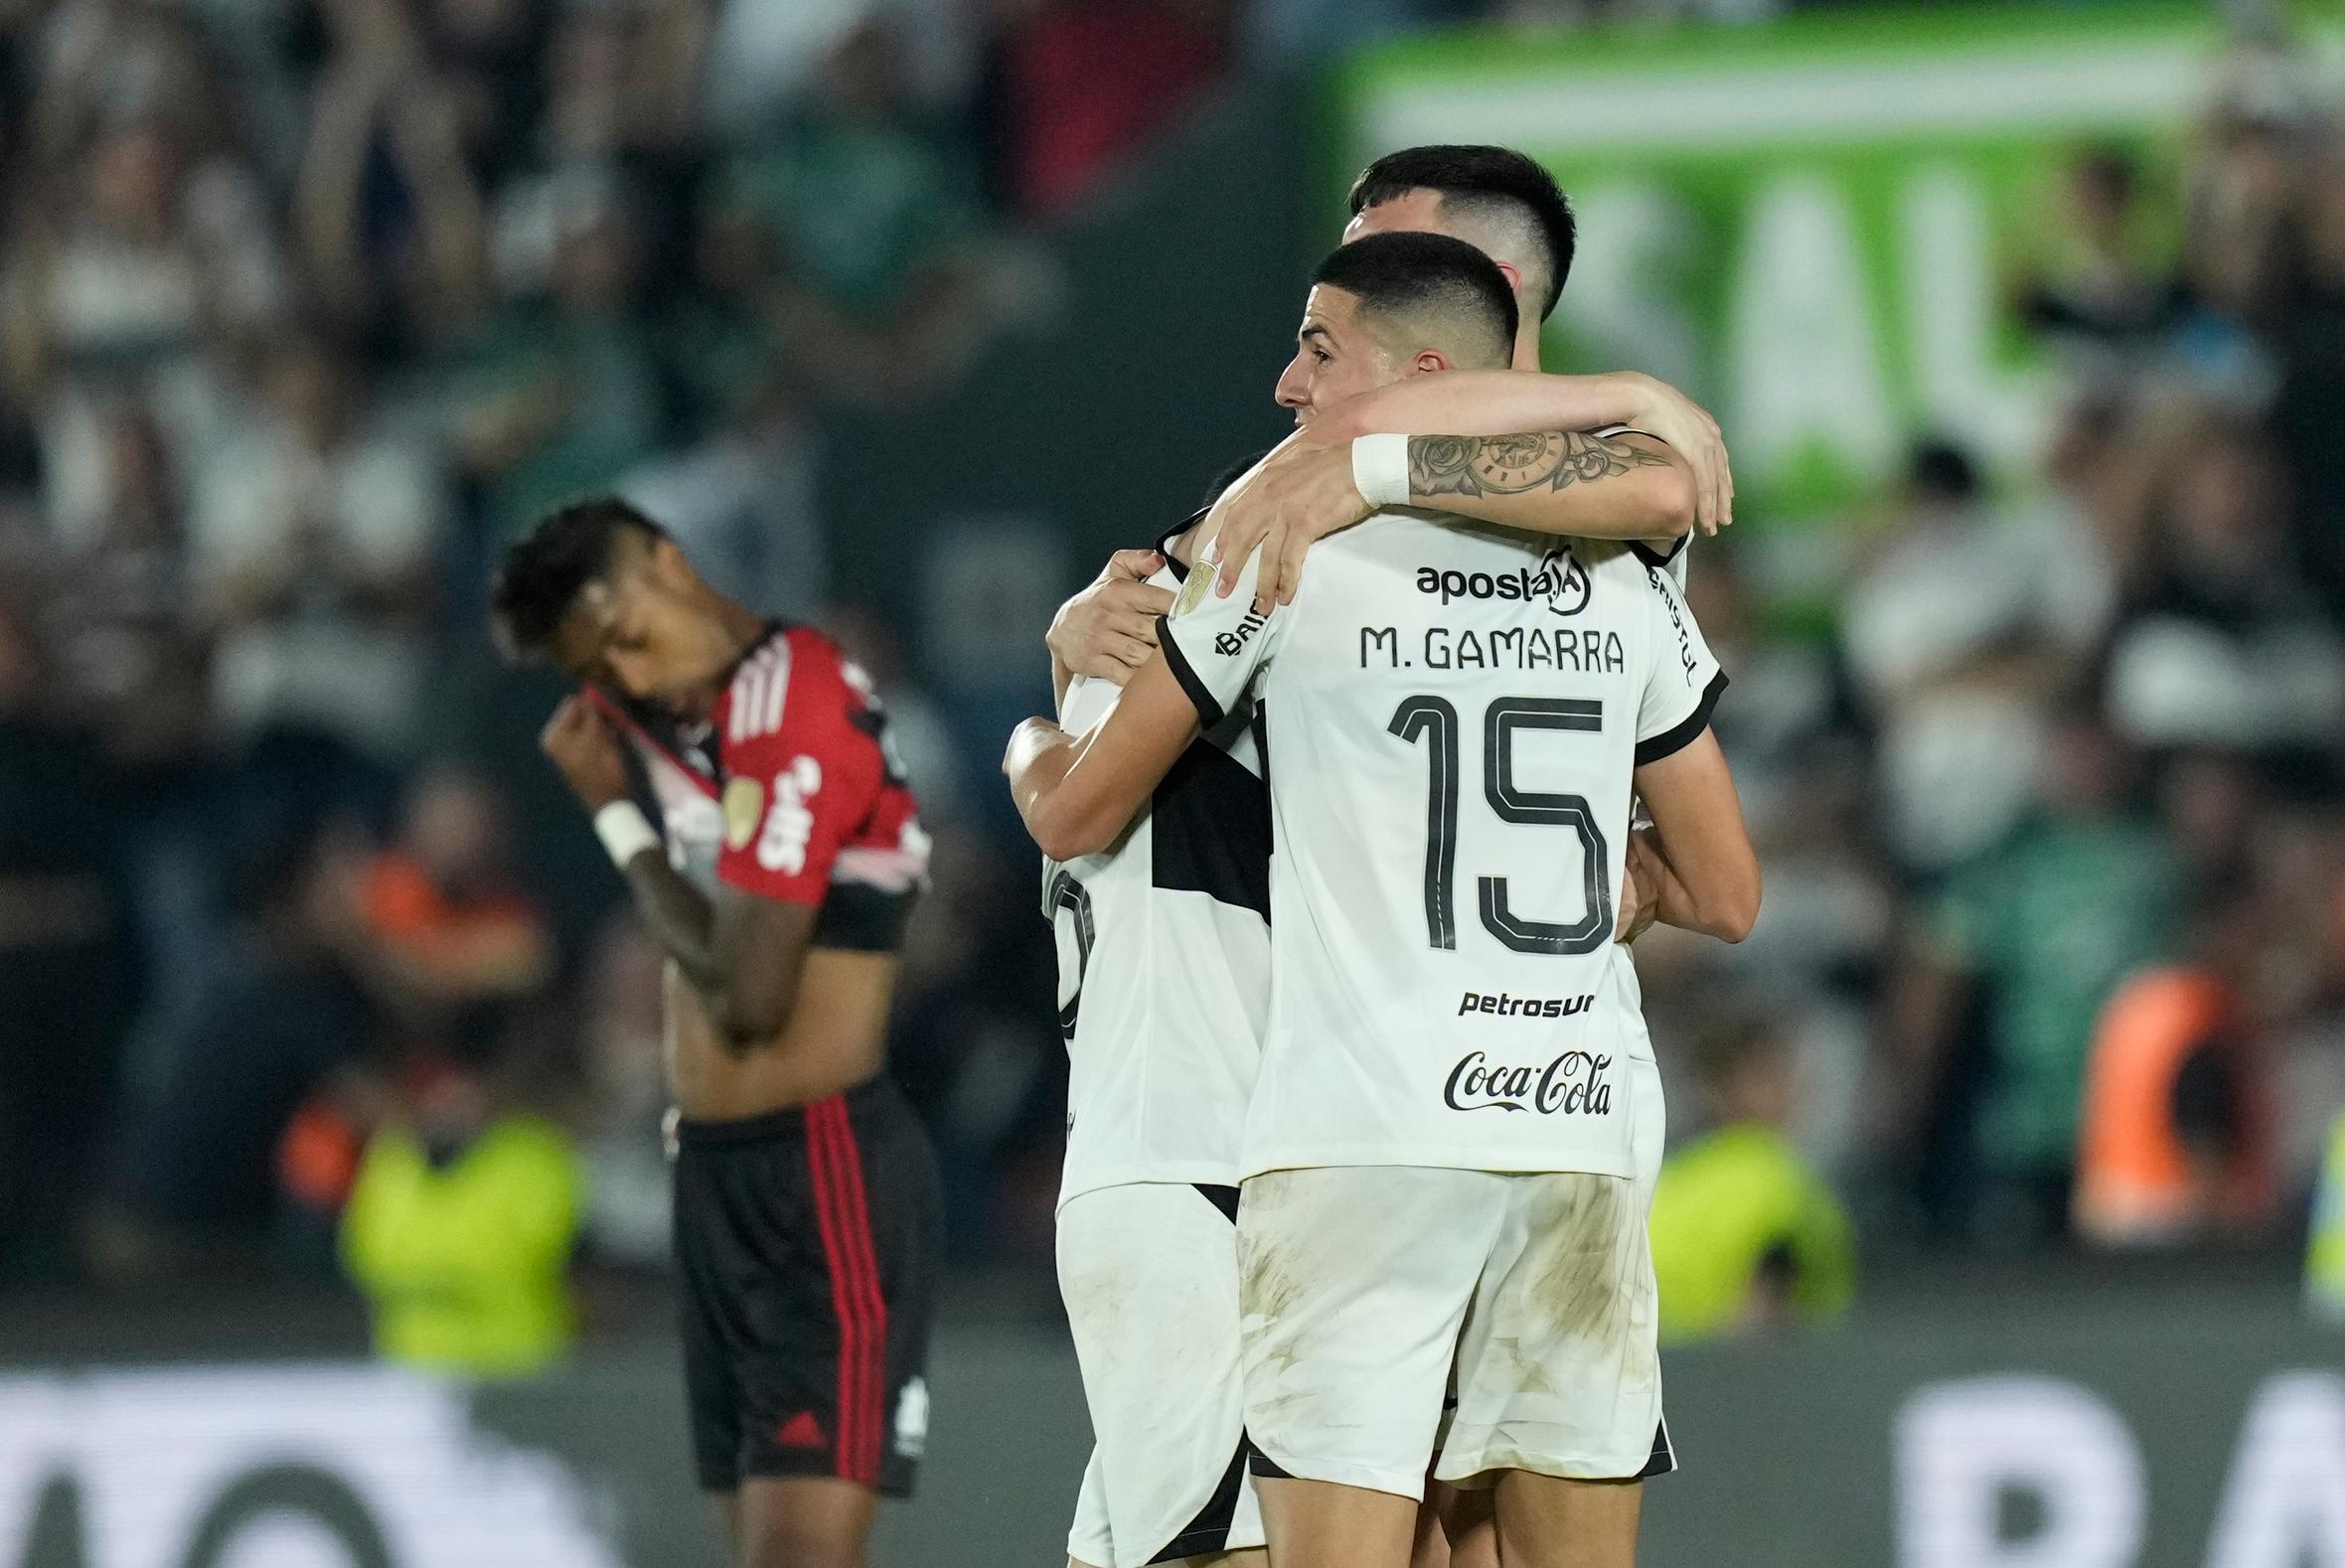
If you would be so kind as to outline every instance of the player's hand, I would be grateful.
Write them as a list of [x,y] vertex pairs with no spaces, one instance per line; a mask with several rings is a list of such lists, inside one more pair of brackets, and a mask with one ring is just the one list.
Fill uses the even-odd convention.
[[1629,423],[1664,442],[1690,466],[1696,483],[1696,527],[1710,536],[1731,525],[1734,487],[1728,454],[1719,425],[1705,409],[1668,385],[1650,377],[1632,373],[1630,379],[1639,408]]
[[1219,559],[1215,593],[1226,598],[1234,589],[1247,562],[1259,548],[1264,558],[1257,574],[1254,610],[1266,615],[1275,604],[1291,603],[1298,587],[1305,553],[1320,539],[1364,520],[1370,509],[1353,482],[1349,441],[1330,443],[1313,438],[1308,428],[1294,434],[1223,494],[1208,516],[1205,531]]
[[1157,647],[1156,619],[1171,610],[1175,594],[1144,580],[1164,566],[1164,556],[1153,549],[1124,549],[1114,553],[1098,578],[1059,607],[1045,638],[1053,657],[1072,674],[1124,684],[1135,670],[1145,665]]
[[1630,833],[1616,938],[1622,944],[1632,943],[1654,923],[1657,917],[1660,887],[1666,869],[1649,830],[1640,830]]
[[620,741],[609,721],[584,694],[573,694],[557,707],[541,735],[541,747],[561,773],[590,814],[627,797],[628,783]]

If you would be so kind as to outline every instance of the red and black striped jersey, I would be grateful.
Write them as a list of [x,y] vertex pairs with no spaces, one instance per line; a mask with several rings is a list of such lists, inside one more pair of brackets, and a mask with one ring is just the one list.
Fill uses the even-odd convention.
[[896,946],[911,900],[925,884],[930,847],[869,678],[832,640],[808,626],[778,625],[740,660],[707,724],[686,724],[603,695],[638,748],[659,801],[672,864],[711,893],[720,884],[759,896],[820,907],[815,946],[886,951]]

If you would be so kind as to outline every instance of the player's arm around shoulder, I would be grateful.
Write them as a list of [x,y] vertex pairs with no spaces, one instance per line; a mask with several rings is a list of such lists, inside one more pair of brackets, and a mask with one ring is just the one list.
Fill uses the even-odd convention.
[[1636,371],[1571,376],[1512,370],[1468,370],[1403,379],[1338,404],[1322,414],[1323,440],[1341,441],[1378,433],[1426,436],[1497,437],[1524,431],[1588,431],[1623,427],[1651,435],[1678,455],[1690,469],[1695,483],[1694,526],[1713,534],[1731,525],[1734,488],[1729,456],[1719,424],[1703,407],[1663,382]]
[[1762,871],[1749,838],[1732,775],[1714,731],[1705,725],[1698,736],[1663,758],[1637,767],[1634,786],[1652,818],[1657,835],[1647,842],[1653,854],[1641,862],[1641,872],[1653,877],[1657,918],[1662,923],[1736,943],[1748,936],[1756,921],[1762,898]]
[[1728,682],[1672,580],[1648,563],[1634,563],[1644,593],[1644,676],[1637,720],[1634,787],[1652,819],[1657,838],[1641,873],[1653,873],[1660,922],[1733,942],[1744,940],[1755,924],[1762,897],[1761,867],[1748,834],[1733,777],[1710,718]]
[[1254,608],[1255,564],[1250,562],[1229,597],[1213,592],[1217,578],[1207,562],[1199,561],[1171,610],[1157,622],[1158,651],[1131,677],[1106,714],[1080,734],[1069,734],[1046,719],[1027,719],[1013,735],[1003,763],[1021,819],[1044,856],[1061,862],[1105,850],[1121,837],[1200,728],[1216,724],[1239,706],[1283,628],[1289,612]]
[[[1490,435],[1378,431],[1346,436],[1357,421],[1331,413],[1292,437],[1217,500],[1207,525],[1222,543],[1221,591],[1228,591],[1240,569],[1264,557],[1255,601],[1260,609],[1293,601],[1311,546],[1384,508],[1417,507],[1468,520],[1553,536],[1642,542],[1666,549],[1687,537],[1694,527],[1699,492],[1693,467],[1671,444],[1642,431],[1537,427]],[[1431,387],[1485,375],[1517,376],[1510,372],[1454,372],[1416,377],[1398,388]]]
[[1104,851],[1120,839],[1198,728],[1198,711],[1160,651],[1131,678],[1107,714],[1076,735],[1043,718],[1026,719],[1013,734],[1003,764],[1019,814],[1035,844],[1048,859],[1063,862]]
[[1692,533],[1697,493],[1691,465],[1667,443],[1643,432],[1549,429],[1491,436],[1412,435],[1404,440],[1408,504],[1540,534],[1671,545]]

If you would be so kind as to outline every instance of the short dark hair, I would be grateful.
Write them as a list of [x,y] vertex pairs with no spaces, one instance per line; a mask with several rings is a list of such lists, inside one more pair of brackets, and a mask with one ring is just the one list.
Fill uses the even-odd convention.
[[1231,464],[1219,473],[1207,489],[1199,512],[1208,511],[1221,499],[1223,494],[1270,455],[1269,450],[1265,450]]
[[1352,216],[1418,189],[1440,193],[1444,206],[1531,221],[1547,255],[1548,275],[1539,318],[1551,315],[1568,276],[1575,251],[1576,225],[1569,201],[1550,172],[1525,154],[1499,146],[1443,144],[1414,147],[1389,154],[1375,161],[1354,181],[1348,206]]
[[1417,232],[1395,232],[1368,235],[1336,249],[1317,269],[1312,282],[1352,292],[1371,312],[1429,310],[1459,316],[1493,335],[1489,347],[1500,365],[1508,360],[1519,320],[1514,296],[1497,264],[1477,247],[1446,235]]
[[489,598],[494,628],[508,658],[525,661],[547,658],[558,631],[585,586],[610,570],[615,549],[622,538],[649,542],[667,538],[665,531],[636,508],[614,497],[598,497],[566,505],[543,519],[530,533],[507,548],[493,577]]

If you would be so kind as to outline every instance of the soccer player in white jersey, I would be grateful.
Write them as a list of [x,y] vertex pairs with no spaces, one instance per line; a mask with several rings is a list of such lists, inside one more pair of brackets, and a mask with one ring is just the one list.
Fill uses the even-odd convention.
[[[1043,906],[1057,936],[1061,1026],[1069,1051],[1069,1121],[1058,1216],[1058,1270],[1097,1436],[1069,1535],[1070,1563],[1104,1568],[1258,1553],[1264,1533],[1243,1466],[1235,1223],[1240,1136],[1254,1080],[1269,993],[1269,807],[1257,737],[1242,710],[1197,736],[1151,791],[1145,808],[1110,841],[1044,863]],[[1584,488],[1554,510],[1554,526],[1648,528],[1667,521],[1670,497],[1633,483]],[[1060,670],[1060,724],[1079,732],[1104,717],[1119,694],[1115,685]],[[1171,592],[1185,582],[1205,515],[1201,510],[1157,541],[1150,580]],[[1621,446],[1591,480],[1648,468]]]
[[[1490,145],[1427,145],[1398,150],[1376,160],[1354,181],[1343,238],[1410,231],[1443,234],[1475,245],[1496,261],[1518,300],[1518,324],[1509,367],[1396,381],[1323,413],[1217,504],[1210,531],[1223,540],[1222,571],[1231,581],[1260,542],[1279,566],[1263,574],[1264,603],[1289,595],[1307,545],[1367,515],[1352,483],[1347,444],[1355,436],[1389,430],[1436,442],[1444,435],[1498,437],[1521,431],[1584,431],[1620,424],[1658,437],[1687,465],[1692,481],[1691,521],[1644,536],[1629,514],[1606,513],[1563,527],[1560,522],[1524,520],[1531,528],[1609,538],[1642,538],[1683,582],[1687,537],[1731,525],[1734,488],[1726,449],[1711,415],[1674,389],[1639,374],[1542,375],[1540,333],[1568,281],[1578,238],[1570,203],[1547,170],[1520,151]],[[1060,609],[1049,634],[1055,668],[1121,684],[1154,653],[1156,623],[1172,595],[1147,579],[1159,564],[1147,551],[1126,550]],[[1469,514],[1476,508],[1454,492],[1448,503]],[[1536,508],[1541,496],[1525,491],[1519,505]]]
[[[1057,1220],[1057,1268],[1096,1435],[1068,1541],[1069,1562],[1084,1568],[1135,1568],[1154,1562],[1258,1563],[1264,1536],[1242,1445],[1235,1228],[1239,1140],[1256,1070],[1269,994],[1269,806],[1255,734],[1241,710],[1188,744],[1125,832],[1083,854],[1053,843],[1043,870],[1043,900],[1058,940],[1060,1023],[1069,1054],[1067,1142]],[[1113,683],[1077,677],[1062,691],[1060,721],[1077,729],[1098,722],[1118,697]],[[1158,541],[1162,563],[1153,579],[1172,590],[1184,580],[1197,514]]]
[[[1240,1224],[1248,1433],[1265,1456],[1263,1505],[1280,1568],[1402,1564],[1453,1368],[1460,1397],[1435,1467],[1441,1479],[1493,1490],[1502,1558],[1606,1565],[1633,1561],[1639,1478],[1663,1454],[1644,1202],[1659,1153],[1660,1101],[1631,968],[1611,944],[1631,790],[1643,795],[1670,852],[1658,891],[1664,919],[1738,939],[1756,913],[1758,872],[1707,714],[1723,683],[1667,574],[1632,550],[1434,526],[1397,509],[1412,483],[1367,465],[1359,487],[1385,510],[1315,551],[1309,587],[1286,608],[1256,609],[1252,568],[1227,598],[1195,575],[1113,714],[1079,738],[1023,730],[1021,806],[1038,835],[1072,848],[1122,824],[1196,730],[1253,699],[1272,735],[1274,994],[1261,1075],[1248,1117]],[[1515,327],[1511,294],[1486,256],[1439,235],[1363,238],[1324,264],[1280,397],[1300,413],[1403,377],[1503,364]],[[1669,464],[1656,445],[1626,435],[1609,444]]]

